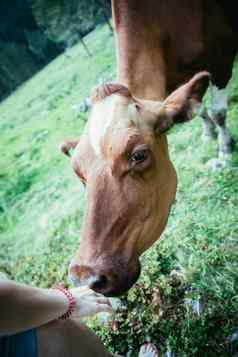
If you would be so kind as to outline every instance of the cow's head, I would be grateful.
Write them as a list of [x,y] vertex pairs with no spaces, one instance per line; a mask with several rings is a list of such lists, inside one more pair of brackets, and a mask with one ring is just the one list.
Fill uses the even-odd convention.
[[209,78],[208,72],[201,72],[173,93],[163,102],[141,100],[132,96],[126,87],[116,84],[107,84],[99,88],[96,93],[90,119],[87,128],[79,141],[70,141],[62,145],[62,149],[67,155],[71,146],[76,148],[71,159],[74,170],[87,189],[87,205],[80,249],[70,267],[70,275],[76,284],[87,284],[94,290],[109,296],[119,295],[128,290],[138,278],[140,271],[139,257],[146,250],[160,237],[165,227],[171,206],[175,198],[177,181],[175,170],[170,160],[169,156],[165,131],[175,123],[190,120],[195,104],[201,100],[208,84]]

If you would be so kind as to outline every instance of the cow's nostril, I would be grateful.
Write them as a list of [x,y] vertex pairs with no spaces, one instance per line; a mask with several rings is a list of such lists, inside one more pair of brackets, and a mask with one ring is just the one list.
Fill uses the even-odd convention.
[[98,275],[90,285],[90,288],[95,291],[98,292],[100,292],[104,291],[107,287],[108,283],[108,277],[107,279],[106,275]]
[[87,286],[94,291],[99,293],[103,293],[110,288],[110,283],[109,279],[107,275],[98,273],[94,271],[94,269],[88,266],[81,266],[77,264],[72,263],[69,268],[69,276],[71,280],[77,286]]

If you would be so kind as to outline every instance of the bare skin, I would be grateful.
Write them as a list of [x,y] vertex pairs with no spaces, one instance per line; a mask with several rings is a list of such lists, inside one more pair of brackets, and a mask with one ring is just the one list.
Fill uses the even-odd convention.
[[[86,357],[106,357],[113,356],[106,349],[98,337],[86,327],[83,323],[78,320],[73,320],[71,319],[64,322],[59,321],[40,327],[37,332],[38,346],[38,357]],[[54,343],[50,343],[50,341],[54,341]]]
[[[112,308],[108,299],[101,295],[94,292],[86,287],[76,288],[70,290],[76,301],[76,307],[70,319],[64,321],[57,319],[61,316],[68,310],[68,300],[64,294],[60,291],[55,289],[41,289],[28,286],[0,278],[0,314],[1,318],[0,331],[0,336],[13,335],[36,327],[38,356],[39,357],[106,357],[114,356],[108,352],[98,337],[84,325],[80,319],[84,317],[93,315],[99,312],[112,312]],[[150,354],[150,349],[147,348],[140,352],[139,357],[156,357],[157,355]]]
[[[1,318],[0,335],[11,335],[46,324],[62,316],[68,309],[68,300],[64,294],[60,291],[55,289],[42,289],[32,287],[6,280],[2,280],[0,283],[0,314]],[[76,308],[72,315],[72,318],[81,318],[85,316],[89,316],[99,312],[112,312],[109,300],[102,296],[85,287],[83,288],[70,289],[72,294],[76,300]]]
[[[111,357],[123,357],[121,356],[116,356],[108,352],[98,337],[83,324],[78,320],[69,320],[63,323],[58,322],[46,325],[38,329],[38,357]],[[158,357],[158,352],[154,344],[148,343],[141,347],[139,352],[138,357]],[[49,344],[49,341],[54,341],[54,343]]]

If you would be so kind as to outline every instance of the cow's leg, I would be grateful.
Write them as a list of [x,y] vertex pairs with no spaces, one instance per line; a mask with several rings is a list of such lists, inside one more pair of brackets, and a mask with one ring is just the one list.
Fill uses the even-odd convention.
[[228,129],[226,126],[226,113],[222,112],[218,113],[216,113],[216,114],[213,118],[213,119],[217,126],[218,130],[218,135],[219,153],[219,157],[221,160],[225,160],[230,158],[233,150],[234,141],[230,134]]
[[65,321],[57,321],[41,327],[37,329],[38,352],[38,357],[107,357],[112,357],[113,355],[108,352],[98,337],[92,332],[81,322],[74,320],[69,320]]
[[198,114],[202,119],[203,126],[203,130],[202,139],[204,143],[206,143],[213,139],[215,139],[217,135],[216,132],[215,128],[215,124],[208,114],[208,112],[205,106],[204,107],[203,105]]
[[228,107],[228,89],[226,88],[222,89],[218,89],[216,86],[212,86],[212,98],[211,115],[213,120],[217,127],[218,131],[219,156],[220,160],[225,160],[230,157],[233,149],[233,140],[226,126],[226,119]]
[[226,119],[228,107],[228,88],[220,89],[213,85],[211,87],[211,106],[208,111],[208,114],[212,119],[218,130],[219,159],[213,159],[208,163],[208,167],[215,169],[220,168],[230,161],[231,156],[233,149],[233,144],[234,142],[226,126]]

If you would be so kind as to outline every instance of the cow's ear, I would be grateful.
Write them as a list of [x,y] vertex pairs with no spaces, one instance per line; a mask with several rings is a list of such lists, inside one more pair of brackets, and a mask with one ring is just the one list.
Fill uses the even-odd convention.
[[188,82],[180,87],[167,97],[163,104],[160,108],[160,114],[157,121],[156,126],[156,132],[160,133],[164,132],[177,123],[182,123],[191,120],[198,104],[201,102],[209,84],[210,76],[208,72],[204,71],[197,74]]
[[79,142],[79,140],[75,139],[71,140],[67,140],[59,146],[60,149],[66,156],[71,157],[73,153],[74,148],[75,149]]

